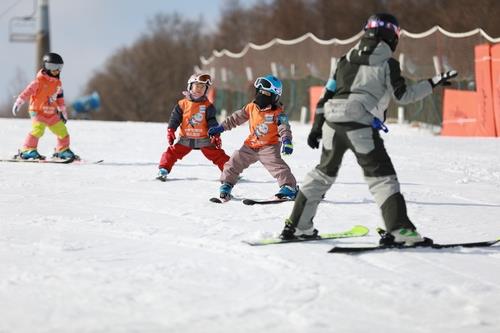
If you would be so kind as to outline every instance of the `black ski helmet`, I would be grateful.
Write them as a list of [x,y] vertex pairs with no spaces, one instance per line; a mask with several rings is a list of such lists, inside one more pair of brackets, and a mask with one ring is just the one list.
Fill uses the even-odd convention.
[[48,71],[53,70],[61,70],[63,66],[64,63],[62,58],[59,54],[55,53],[48,53],[44,55],[42,59],[42,63],[43,69]]
[[371,37],[375,37],[386,42],[390,47],[393,52],[394,52],[397,46],[399,39],[400,32],[400,28],[399,23],[395,16],[385,13],[378,13],[380,14],[375,14],[369,17],[366,24],[364,28],[366,36]]

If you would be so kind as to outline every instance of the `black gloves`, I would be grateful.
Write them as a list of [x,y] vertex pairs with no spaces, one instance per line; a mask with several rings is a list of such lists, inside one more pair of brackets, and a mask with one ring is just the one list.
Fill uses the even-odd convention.
[[313,127],[310,132],[307,139],[307,143],[311,148],[315,149],[319,148],[319,141],[322,137],[322,131],[321,129],[317,130]]
[[458,75],[458,72],[455,70],[451,70],[446,72],[445,72],[435,76],[433,78],[429,79],[429,81],[433,88],[439,85],[446,86],[452,85],[451,84],[448,80],[452,79]]
[[319,148],[319,141],[322,137],[322,127],[325,121],[324,114],[322,113],[316,113],[315,116],[313,125],[307,139],[307,143],[312,149],[316,149]]

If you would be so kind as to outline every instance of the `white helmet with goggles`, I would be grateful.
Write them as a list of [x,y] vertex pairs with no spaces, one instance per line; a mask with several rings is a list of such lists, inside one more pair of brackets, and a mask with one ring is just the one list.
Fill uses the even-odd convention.
[[191,91],[192,84],[195,83],[201,83],[206,85],[208,90],[209,85],[210,87],[212,83],[211,76],[208,74],[202,73],[204,74],[195,74],[191,75],[188,81],[187,88],[188,91]]

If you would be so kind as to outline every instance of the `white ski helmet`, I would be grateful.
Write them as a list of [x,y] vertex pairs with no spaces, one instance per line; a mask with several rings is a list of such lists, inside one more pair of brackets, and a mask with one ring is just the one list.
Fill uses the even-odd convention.
[[192,84],[195,83],[201,83],[206,85],[205,93],[207,92],[208,88],[212,84],[212,80],[210,75],[205,73],[201,73],[201,74],[192,74],[188,80],[187,89],[188,92],[191,92]]

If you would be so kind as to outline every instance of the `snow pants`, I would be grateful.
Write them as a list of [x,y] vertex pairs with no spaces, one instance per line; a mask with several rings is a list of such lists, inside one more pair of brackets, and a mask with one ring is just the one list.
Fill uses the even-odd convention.
[[241,172],[248,167],[258,161],[260,161],[267,170],[278,182],[279,186],[288,185],[296,188],[296,180],[292,173],[290,168],[282,158],[280,152],[280,144],[266,146],[258,149],[253,149],[245,145],[243,145],[240,149],[235,151],[224,167],[221,177],[221,182],[226,182],[232,185],[235,185]]
[[[165,168],[170,173],[174,165],[177,161],[181,159],[194,149],[179,143],[173,145],[168,147],[166,151],[162,154],[161,159],[159,164],[159,168]],[[205,157],[211,161],[222,171],[225,163],[229,160],[229,156],[225,152],[223,149],[218,149],[214,146],[208,146],[199,148]]]
[[390,231],[401,228],[416,229],[407,215],[406,203],[400,191],[400,185],[392,163],[385,149],[383,141],[378,131],[367,125],[356,123],[335,123],[325,122],[322,129],[323,133],[323,145],[320,163],[311,171],[307,174],[295,200],[293,209],[289,219],[296,228],[304,230],[312,227],[317,208],[324,195],[335,181],[344,155],[347,150],[352,150],[362,170],[370,191],[381,210],[386,229]]
[[58,114],[54,114],[50,116],[46,116],[38,114],[34,112],[30,112],[30,116],[32,121],[32,130],[27,136],[24,142],[23,146],[22,151],[27,151],[37,149],[38,144],[39,140],[43,135],[47,126],[51,132],[55,134],[57,138],[56,151],[62,151],[69,148],[70,142],[70,137],[68,133],[67,128],[63,121],[60,118]]

